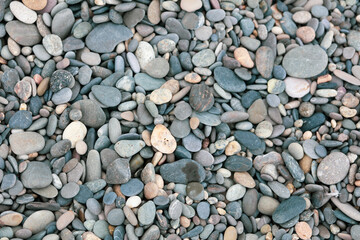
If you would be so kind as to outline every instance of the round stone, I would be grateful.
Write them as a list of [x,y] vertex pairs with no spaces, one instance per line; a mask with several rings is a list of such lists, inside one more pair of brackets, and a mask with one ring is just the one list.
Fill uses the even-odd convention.
[[79,185],[74,182],[70,182],[66,184],[65,184],[61,190],[61,196],[65,198],[70,199],[74,197],[79,193],[80,189]]
[[114,208],[108,213],[107,217],[107,221],[108,221],[110,225],[117,226],[122,225],[125,219],[125,216],[122,210],[123,209],[118,208]]
[[145,69],[146,73],[155,78],[161,78],[165,77],[168,73],[170,69],[170,66],[167,60],[161,57],[160,57],[150,60],[149,62],[145,67]]
[[284,80],[285,84],[285,90],[287,94],[291,97],[296,98],[301,98],[310,92],[310,84],[307,80],[298,78],[288,77]]
[[78,141],[82,141],[85,137],[87,132],[87,128],[86,127],[82,122],[78,121],[73,121],[75,122],[71,122],[65,129],[63,133],[63,139],[67,139],[71,141],[71,146],[73,149]]
[[194,55],[192,59],[192,62],[195,66],[200,67],[207,67],[214,63],[216,59],[216,57],[213,51],[209,49],[204,49]]
[[262,138],[266,138],[270,137],[273,131],[273,127],[271,123],[268,121],[261,121],[257,126],[255,130],[255,134],[259,137]]
[[144,189],[144,184],[138,179],[134,178],[132,179],[126,183],[121,185],[121,188],[120,186],[121,191],[124,195],[129,197],[137,195]]
[[349,171],[350,165],[350,163],[348,157],[344,154],[340,152],[335,152],[331,153],[322,160],[319,165],[317,169],[317,175],[320,181],[325,184],[330,185],[335,184],[343,180],[347,175]]
[[43,45],[47,52],[53,56],[58,56],[62,54],[63,50],[63,46],[62,41],[60,37],[54,34],[49,34],[45,36],[42,41]]
[[286,54],[283,59],[282,64],[286,71],[288,75],[292,77],[299,78],[308,78],[313,77],[321,73],[326,67],[328,63],[328,57],[325,51],[320,46],[316,45],[305,45],[303,46],[295,47]]
[[230,187],[226,193],[226,199],[229,201],[235,201],[240,199],[244,196],[246,192],[246,188],[243,186],[239,184],[234,184],[234,185]]
[[298,222],[295,226],[295,230],[297,235],[302,239],[307,240],[305,239],[310,239],[312,235],[312,230],[308,223],[304,222]]

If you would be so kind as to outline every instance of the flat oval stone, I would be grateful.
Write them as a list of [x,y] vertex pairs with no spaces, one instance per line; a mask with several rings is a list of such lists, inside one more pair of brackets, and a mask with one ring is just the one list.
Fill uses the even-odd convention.
[[77,183],[73,182],[68,182],[70,183],[65,184],[61,190],[61,196],[65,198],[70,199],[74,197],[79,193],[80,189],[79,185]]
[[320,46],[316,45],[305,45],[298,47],[294,48],[285,54],[282,64],[288,75],[298,78],[308,78],[313,77],[319,74],[327,67],[328,61],[328,57],[326,53]]
[[51,99],[54,104],[58,105],[66,103],[70,101],[72,96],[72,92],[70,88],[64,88],[59,91],[53,94],[53,95],[52,99]]
[[251,169],[252,167],[252,161],[249,159],[241,156],[235,155],[228,157],[224,164],[225,168],[231,171],[240,172],[245,172]]
[[75,21],[75,18],[73,13],[71,9],[69,8],[65,8],[56,13],[52,20],[51,26],[51,30],[52,34],[58,35],[61,39],[65,39],[67,37],[71,30]]
[[192,59],[192,62],[195,66],[200,67],[207,67],[214,63],[215,61],[215,57],[216,57],[214,53],[211,49],[204,49],[194,55]]
[[50,168],[46,163],[42,162],[29,162],[26,169],[25,170],[21,175],[21,181],[26,188],[42,188],[46,187],[50,185],[52,181],[52,177]]
[[144,189],[144,184],[139,179],[133,178],[126,183],[121,185],[120,190],[121,188],[121,192],[126,196],[129,197],[137,195]]
[[290,192],[286,186],[276,181],[271,181],[273,182],[268,182],[268,185],[277,196],[281,198],[286,199],[290,197]]
[[214,77],[216,81],[220,86],[222,88],[226,91],[233,92],[243,92],[246,88],[245,82],[238,77],[233,71],[227,68],[223,67],[216,67],[214,71]]
[[3,213],[2,217],[1,215],[0,217],[0,221],[2,225],[9,226],[13,226],[11,227],[17,226],[21,223],[23,219],[23,215],[19,213],[15,212],[11,212],[7,213]]
[[135,83],[143,88],[147,91],[151,91],[159,88],[166,82],[164,79],[154,78],[145,73],[139,73],[134,76],[135,80]]
[[274,54],[273,50],[269,47],[265,46],[261,46],[256,52],[256,67],[259,72],[261,75],[263,77],[267,79],[270,78],[273,70],[274,62]]
[[303,118],[303,125],[301,128],[302,131],[307,131],[315,128],[320,126],[325,122],[326,118],[324,114],[319,112],[312,115],[312,116],[307,118]]
[[279,206],[277,207],[272,216],[273,221],[279,224],[282,224],[288,221],[297,216],[305,210],[306,206],[306,201],[301,197],[297,196],[293,196],[281,202]]
[[44,230],[47,225],[52,222],[55,221],[55,216],[51,211],[47,210],[41,210],[33,213],[26,219],[23,225],[24,228],[31,230],[32,233],[34,234],[38,233],[43,230]]
[[226,199],[229,201],[235,201],[240,199],[244,196],[246,192],[246,188],[243,186],[239,184],[234,184],[227,190],[226,195]]
[[152,224],[155,218],[156,211],[156,207],[153,201],[148,201],[138,209],[138,218],[140,223],[144,225],[147,225]]
[[154,103],[158,105],[159,105],[170,102],[171,98],[172,98],[172,94],[170,90],[165,88],[161,88],[153,91],[150,95],[150,100]]
[[37,16],[36,12],[32,10],[27,7],[22,3],[18,1],[12,1],[9,6],[11,11],[17,19],[24,23],[28,24],[32,24],[36,21],[37,17]]
[[98,104],[94,101],[88,99],[86,100],[81,100],[74,103],[71,107],[73,109],[77,109],[81,110],[82,114],[82,117],[80,121],[84,123],[86,126],[91,127],[97,128],[101,126],[105,123],[106,119],[105,113],[104,112]]
[[160,173],[164,180],[168,182],[172,182],[186,184],[189,182],[200,182],[204,181],[205,177],[205,171],[203,167],[198,163],[190,159],[182,159],[171,163],[165,164],[160,167]]
[[53,56],[58,56],[62,54],[63,50],[63,46],[62,41],[60,37],[54,34],[49,34],[45,36],[42,41],[43,45],[47,52]]
[[32,153],[37,152],[43,149],[45,145],[45,141],[43,137],[39,134],[35,132],[21,132],[19,133],[15,133],[10,135],[9,140],[11,148],[11,149],[15,154],[20,155],[28,154]]
[[33,188],[32,191],[41,196],[47,198],[55,198],[58,194],[58,190],[52,185],[50,185],[44,188]]
[[208,111],[214,104],[214,97],[212,92],[210,88],[204,84],[196,84],[192,86],[189,97],[189,101],[190,105],[195,111],[200,112]]
[[350,167],[350,163],[348,157],[344,154],[340,152],[334,152],[332,153],[331,153],[322,160],[319,165],[317,169],[317,175],[320,181],[325,184],[330,185],[335,184],[343,180],[347,175]]
[[107,23],[103,23],[96,26],[87,36],[85,40],[86,46],[92,51],[99,53],[104,53],[113,51],[116,45],[131,38],[133,35],[130,29],[122,25],[112,23],[111,21]]
[[109,86],[98,85],[94,85],[91,89],[93,94],[100,103],[108,107],[114,107],[120,104],[122,98],[121,93],[117,88]]
[[36,26],[32,24],[26,24],[19,21],[9,21],[5,26],[6,31],[12,39],[16,41],[19,44],[23,46],[32,46],[37,44],[41,42],[42,38],[38,31]]
[[246,131],[239,130],[234,133],[234,135],[237,141],[244,146],[250,150],[255,150],[261,148],[264,143],[262,140],[253,133]]
[[25,129],[29,128],[32,123],[32,113],[28,111],[24,110],[19,110],[21,111],[17,111],[10,119],[9,122],[9,126],[10,128],[19,129]]

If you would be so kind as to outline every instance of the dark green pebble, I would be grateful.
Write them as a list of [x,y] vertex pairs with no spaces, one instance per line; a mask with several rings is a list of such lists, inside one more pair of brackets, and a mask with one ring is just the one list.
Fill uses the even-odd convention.
[[292,219],[300,214],[304,211],[306,206],[306,201],[301,197],[297,196],[293,196],[288,199],[287,199],[280,203],[280,204],[275,211],[272,216],[273,221],[279,224],[283,224]]
[[322,113],[316,113],[310,117],[307,118],[303,118],[303,125],[301,128],[301,129],[303,132],[314,129],[315,128],[320,126],[324,123],[326,119],[324,114]]

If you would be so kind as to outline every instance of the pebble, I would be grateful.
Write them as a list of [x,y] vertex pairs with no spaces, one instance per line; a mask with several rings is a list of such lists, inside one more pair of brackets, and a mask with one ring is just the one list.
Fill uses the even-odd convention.
[[38,210],[40,211],[36,211],[29,216],[25,221],[23,225],[24,228],[31,230],[32,234],[36,234],[44,230],[47,225],[55,220],[55,216],[51,211],[47,210]]
[[156,211],[155,204],[151,201],[149,201],[144,204],[138,209],[138,219],[141,224],[146,225],[152,224],[155,218],[155,209]]
[[[180,183],[185,184],[189,182],[202,182],[205,178],[205,171],[203,167],[198,163],[192,160],[188,159],[183,159],[175,162],[162,165],[160,169],[161,176],[167,181],[170,182]],[[181,171],[175,171],[179,169],[181,169]]]
[[301,98],[310,92],[310,83],[304,79],[289,77],[288,77],[284,80],[285,84],[285,90],[287,94],[291,97],[296,98]]
[[282,224],[288,221],[297,216],[305,210],[306,204],[305,200],[301,197],[297,196],[293,196],[283,201],[280,204],[272,214],[272,218],[276,223],[281,224]]
[[24,0],[20,1],[0,1],[0,35],[3,39],[0,54],[1,72],[0,111],[0,239],[170,239],[248,240],[279,239],[358,239],[360,215],[358,160],[358,125],[360,70],[358,65],[360,45],[359,20],[356,1],[289,1],[227,0],[134,1],[99,0],[89,1]]
[[344,179],[347,175],[350,167],[350,163],[348,157],[344,154],[340,152],[333,152],[335,153],[331,153],[322,160],[319,165],[317,169],[317,175],[320,181],[325,184],[329,185],[338,183],[339,182]]
[[119,43],[127,40],[133,36],[133,35],[129,28],[122,25],[118,25],[110,22],[100,24],[93,29],[87,36],[85,40],[85,44],[90,50],[98,53],[102,53],[111,52],[115,47]]
[[231,92],[242,92],[245,90],[246,86],[244,82],[236,76],[234,72],[227,68],[221,67],[216,67],[214,71],[214,77],[216,81],[219,85],[222,88],[226,91]]
[[170,132],[164,125],[160,124],[156,125],[151,135],[151,142],[152,146],[153,146],[161,152],[165,154],[169,154],[174,152],[177,146],[177,144],[174,137],[172,136]]
[[128,161],[124,159],[119,158],[110,163],[107,168],[106,175],[106,182],[112,184],[120,184],[125,183],[129,181],[131,177],[130,167]]
[[[297,47],[288,52],[284,57],[283,62],[283,66],[289,76],[297,78],[306,78],[313,77],[319,74],[324,70],[327,65],[327,54],[323,49],[318,46],[310,45],[306,45]],[[316,56],[316,58],[309,58],[309,56]]]
[[18,155],[28,154],[37,152],[43,149],[45,145],[45,141],[43,137],[39,134],[34,132],[18,132],[20,133],[15,133],[10,135],[9,140],[10,145],[13,152]]
[[[24,172],[22,172],[21,176],[21,180],[25,188],[43,188],[48,186],[51,184],[52,180],[51,172],[49,166],[42,162],[31,162],[29,163],[28,163],[26,168]],[[34,174],[35,171],[38,174]]]

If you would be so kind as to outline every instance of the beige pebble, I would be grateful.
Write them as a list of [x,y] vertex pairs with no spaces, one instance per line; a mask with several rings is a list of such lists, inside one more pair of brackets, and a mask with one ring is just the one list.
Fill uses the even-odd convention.
[[341,115],[346,118],[350,118],[354,117],[357,113],[357,110],[355,109],[351,109],[347,107],[343,106],[341,106],[339,110]]
[[247,172],[235,172],[234,175],[234,180],[235,182],[240,184],[245,187],[249,188],[253,188],[257,185],[256,184],[252,176]]
[[241,65],[242,66],[246,68],[252,68],[254,67],[254,63],[250,56],[250,55],[247,49],[242,47],[238,47],[234,52],[234,56],[235,58]]
[[152,199],[156,197],[158,193],[158,187],[156,183],[152,182],[148,182],[144,187],[144,194],[146,199]]
[[153,147],[154,147],[161,152],[165,154],[169,154],[174,152],[177,146],[176,140],[175,139],[171,134],[169,130],[163,125],[159,124],[155,126],[151,135],[151,143]]
[[241,147],[240,144],[236,141],[232,141],[226,146],[225,151],[225,155],[230,156],[234,155],[240,152],[241,151]]
[[87,144],[82,140],[78,140],[80,141],[77,141],[75,146],[76,152],[80,155],[84,155],[87,151]]
[[170,102],[171,98],[172,98],[172,94],[170,90],[165,88],[161,88],[153,91],[150,96],[150,100],[156,104],[159,105]]
[[306,240],[311,238],[312,234],[312,230],[310,226],[305,222],[298,222],[295,226],[295,230],[297,234],[301,239]]

